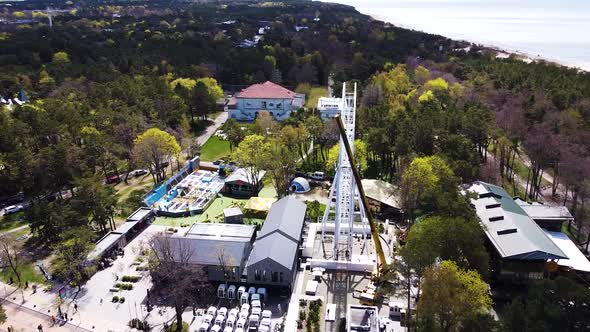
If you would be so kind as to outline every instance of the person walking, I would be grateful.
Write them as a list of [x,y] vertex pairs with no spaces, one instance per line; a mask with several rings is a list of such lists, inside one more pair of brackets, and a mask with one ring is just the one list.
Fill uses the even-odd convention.
[[74,308],[75,312],[78,312],[78,307],[76,302],[74,305]]
[[64,313],[64,317],[66,322],[68,321],[68,317],[67,313],[68,312]]
[[52,315],[51,318],[53,324],[55,325],[56,321],[56,319],[54,315]]
[[37,328],[39,332],[43,332],[43,328],[41,324],[39,324]]

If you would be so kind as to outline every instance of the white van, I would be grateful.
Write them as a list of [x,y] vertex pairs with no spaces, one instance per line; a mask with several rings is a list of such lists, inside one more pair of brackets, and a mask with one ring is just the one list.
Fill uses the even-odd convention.
[[325,179],[325,175],[324,172],[316,171],[312,173],[311,172],[310,177],[311,179],[319,181],[323,181]]
[[260,323],[261,327],[264,326],[266,326],[270,328],[271,324],[271,319],[269,318],[263,318]]
[[247,304],[249,301],[249,293],[246,292],[241,295],[241,302],[240,302],[243,306],[243,304]]
[[236,299],[240,300],[243,294],[244,292],[245,294],[246,290],[245,286],[240,286],[238,289],[236,296]]
[[198,330],[198,332],[208,332],[209,330],[209,324],[208,324],[204,322],[200,325],[200,326]]
[[215,325],[220,326],[220,327],[223,326],[223,325],[225,321],[225,317],[222,315],[217,315],[216,319],[215,320]]
[[262,301],[256,300],[252,301],[251,304],[252,308],[260,308],[262,307],[261,302]]
[[231,326],[232,330],[235,326],[236,320],[236,316],[232,316],[230,315],[227,319],[226,324],[226,328]]
[[244,329],[246,324],[246,319],[241,318],[237,321],[236,326],[236,330],[239,329]]
[[400,317],[402,313],[403,309],[403,304],[400,302],[394,301],[390,301],[388,305],[389,307],[389,317]]
[[236,286],[234,285],[230,285],[227,290],[227,292],[226,297],[231,300],[235,299],[236,297]]
[[258,327],[260,319],[258,315],[250,315],[249,319],[248,320],[248,326],[250,329],[254,327]]
[[220,298],[225,298],[226,296],[226,284],[221,284],[218,286],[217,293],[217,297]]
[[12,205],[5,208],[4,207],[4,212],[6,215],[16,213],[21,211],[24,209],[23,205],[19,205],[21,204],[17,205]]

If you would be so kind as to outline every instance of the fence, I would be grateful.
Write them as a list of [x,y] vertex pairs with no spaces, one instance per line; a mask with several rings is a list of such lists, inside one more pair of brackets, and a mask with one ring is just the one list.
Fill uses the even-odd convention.
[[144,206],[151,207],[158,201],[173,187],[179,183],[196,169],[198,168],[199,164],[199,158],[198,156],[189,161],[189,163],[173,176],[158,187],[145,195],[143,200]]

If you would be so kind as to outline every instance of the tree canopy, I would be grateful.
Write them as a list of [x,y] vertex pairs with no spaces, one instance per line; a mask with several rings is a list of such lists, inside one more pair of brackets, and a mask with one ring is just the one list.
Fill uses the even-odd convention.
[[438,331],[445,332],[458,331],[463,323],[481,314],[486,314],[493,304],[489,294],[489,285],[482,281],[478,273],[472,270],[464,270],[460,268],[452,261],[443,261],[439,264],[431,267],[426,270],[423,283],[421,297],[417,307],[418,327],[419,331]]

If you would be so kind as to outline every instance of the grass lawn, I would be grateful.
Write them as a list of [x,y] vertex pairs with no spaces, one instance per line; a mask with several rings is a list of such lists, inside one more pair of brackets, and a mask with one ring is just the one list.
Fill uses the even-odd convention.
[[[41,275],[37,268],[32,263],[28,263],[23,265],[19,269],[22,283],[27,281],[30,283],[45,284],[46,282],[45,278]],[[14,282],[18,281],[17,280],[16,276],[10,268],[4,268],[0,273],[0,279],[6,282],[10,282],[10,277],[12,277]]]
[[275,189],[272,184],[273,183],[267,183],[265,180],[264,186],[259,193],[258,197],[269,198],[277,198],[277,193]]
[[315,87],[310,89],[310,91],[308,96],[306,96],[306,100],[305,107],[309,109],[313,109],[317,108],[318,99],[323,96],[328,96],[328,89],[325,87]]
[[115,190],[117,191],[118,199],[119,203],[125,201],[134,190],[138,190],[149,191],[153,186],[153,182],[151,175],[147,175],[137,180],[133,179],[131,182],[130,180],[128,186],[123,181],[115,186]]
[[200,156],[201,160],[206,161],[214,161],[220,159],[224,159],[229,160],[230,150],[230,146],[229,141],[223,140],[216,136],[213,136],[202,146]]
[[24,218],[24,212],[20,212],[6,216],[0,216],[0,232],[8,231],[9,230],[25,225],[29,224],[28,223]]

